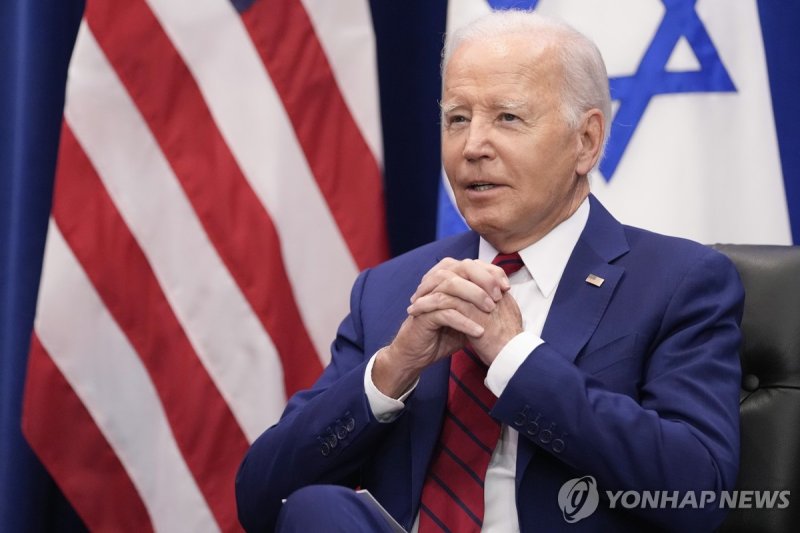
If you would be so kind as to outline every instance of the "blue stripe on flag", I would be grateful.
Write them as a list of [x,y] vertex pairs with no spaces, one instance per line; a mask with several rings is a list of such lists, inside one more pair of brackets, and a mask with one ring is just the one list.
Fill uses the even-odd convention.
[[489,5],[495,10],[508,9],[534,9],[539,1],[537,0],[488,0]]
[[468,228],[452,201],[445,187],[444,180],[445,178],[443,174],[439,182],[438,201],[436,234],[437,238],[441,238],[466,231]]

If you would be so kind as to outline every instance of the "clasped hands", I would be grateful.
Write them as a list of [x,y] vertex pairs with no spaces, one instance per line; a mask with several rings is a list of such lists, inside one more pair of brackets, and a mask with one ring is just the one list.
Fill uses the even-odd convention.
[[391,344],[379,352],[374,364],[372,374],[373,383],[385,395],[396,398],[406,391],[426,367],[469,344],[485,364],[490,365],[501,350],[514,336],[523,331],[522,320],[518,305],[509,292],[510,285],[503,268],[478,260],[445,258],[426,273],[412,297],[407,316]]

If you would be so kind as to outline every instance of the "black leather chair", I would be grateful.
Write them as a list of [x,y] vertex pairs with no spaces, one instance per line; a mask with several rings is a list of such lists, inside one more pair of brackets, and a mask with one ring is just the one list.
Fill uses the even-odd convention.
[[730,257],[739,271],[746,293],[743,321],[742,372],[742,387],[740,403],[741,429],[741,459],[737,490],[790,491],[789,506],[783,509],[737,509],[732,511],[720,530],[724,532],[800,532],[800,247],[755,245],[717,245],[713,246]]

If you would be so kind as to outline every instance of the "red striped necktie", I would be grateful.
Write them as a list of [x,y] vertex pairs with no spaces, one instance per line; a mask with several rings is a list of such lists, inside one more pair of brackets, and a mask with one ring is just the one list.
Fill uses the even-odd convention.
[[[500,435],[500,424],[488,414],[497,400],[484,384],[487,368],[469,346],[452,355],[451,362],[447,406],[436,454],[430,466],[422,492],[419,528],[420,533],[450,531],[459,533],[480,531],[484,513],[484,481],[489,462]],[[499,254],[492,262],[500,267],[510,276],[524,265],[518,253],[508,254]]]

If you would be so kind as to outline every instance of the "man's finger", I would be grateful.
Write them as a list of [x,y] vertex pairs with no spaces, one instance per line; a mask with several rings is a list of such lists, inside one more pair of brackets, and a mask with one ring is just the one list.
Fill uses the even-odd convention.
[[467,316],[470,316],[480,312],[489,313],[497,306],[487,295],[483,294],[483,298],[482,305],[478,306],[467,300],[442,292],[435,292],[419,298],[407,308],[408,315],[417,316],[439,310],[450,309],[454,309]]
[[502,298],[502,294],[509,289],[510,285],[504,270],[492,264],[477,260],[469,259],[458,261],[450,258],[446,258],[438,263],[423,277],[417,289],[410,299],[412,303],[418,298],[439,289],[442,283],[456,276],[472,283],[481,289],[496,302]]
[[482,336],[484,332],[484,327],[477,323],[455,309],[444,309],[421,315],[416,319],[426,319],[430,321],[438,327],[446,327],[464,334],[470,337],[478,338]]

